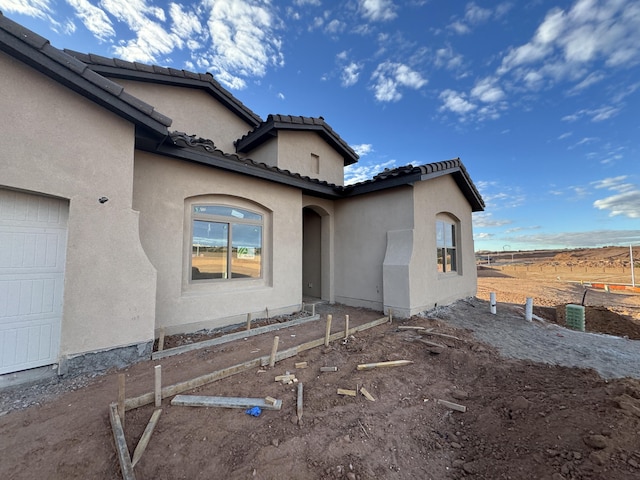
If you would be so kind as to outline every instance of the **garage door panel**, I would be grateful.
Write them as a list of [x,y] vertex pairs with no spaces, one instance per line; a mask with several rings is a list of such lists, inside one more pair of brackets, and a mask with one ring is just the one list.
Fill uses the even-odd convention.
[[68,208],[68,203],[63,200],[8,190],[0,188],[0,374],[56,363],[59,349],[62,313]]

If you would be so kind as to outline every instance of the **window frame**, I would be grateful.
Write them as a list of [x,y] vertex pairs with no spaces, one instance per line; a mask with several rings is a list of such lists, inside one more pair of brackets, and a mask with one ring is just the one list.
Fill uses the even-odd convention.
[[435,223],[436,243],[436,268],[439,275],[447,275],[460,274],[459,241],[459,222],[452,219],[437,218]]
[[[265,271],[266,263],[264,254],[265,250],[265,230],[267,222],[266,213],[244,206],[220,202],[194,201],[189,206],[190,215],[189,243],[188,284],[219,283],[224,283],[248,281],[263,281],[265,277]],[[196,221],[214,223],[226,225],[226,270],[221,278],[193,278],[193,269],[194,228]],[[260,245],[259,276],[239,277],[234,277],[233,273],[234,247],[234,239],[233,234],[234,226],[258,226],[260,230]],[[198,208],[214,208],[228,209],[230,214],[216,213],[208,213],[204,211],[197,211]],[[257,218],[243,218],[233,215],[234,211],[259,217]]]

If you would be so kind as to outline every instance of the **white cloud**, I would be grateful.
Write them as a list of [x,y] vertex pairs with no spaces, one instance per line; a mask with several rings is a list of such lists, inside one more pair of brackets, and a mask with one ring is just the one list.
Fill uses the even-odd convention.
[[491,228],[504,226],[512,223],[512,220],[502,219],[494,219],[491,213],[483,212],[475,212],[472,217],[473,223],[473,228]]
[[371,179],[372,177],[388,168],[393,168],[397,165],[395,160],[391,160],[383,163],[366,165],[358,163],[347,166],[344,170],[345,178],[345,185],[349,185]]
[[633,184],[623,182],[628,178],[627,174],[615,177],[611,177],[596,181],[590,183],[597,189],[606,189],[614,191],[623,192],[629,192],[635,190],[636,188]]
[[463,35],[471,32],[472,27],[488,22],[491,19],[499,19],[505,15],[511,8],[511,4],[508,2],[501,3],[495,7],[495,9],[479,7],[474,1],[466,4],[464,17],[455,19],[448,27],[452,29],[457,33]]
[[397,16],[396,11],[396,7],[391,0],[360,0],[359,2],[362,13],[365,18],[372,21],[386,21],[394,19]]
[[349,64],[344,67],[342,71],[341,76],[342,85],[346,87],[352,86],[358,82],[359,77],[362,65],[354,62],[350,62]]
[[15,13],[37,18],[46,19],[53,13],[49,0],[0,0],[0,10],[5,13]]
[[280,100],[285,100],[285,95],[283,93],[279,92],[277,95],[277,98]]
[[558,140],[562,140],[567,138],[571,136],[574,133],[572,132],[566,132],[562,134],[558,137]]
[[67,2],[75,11],[76,15],[84,25],[98,40],[103,41],[115,36],[115,31],[111,22],[106,13],[101,9],[93,5],[86,0],[67,0]]
[[466,114],[477,108],[477,106],[466,99],[466,95],[464,93],[455,91],[450,89],[447,89],[440,93],[439,98],[443,101],[443,105],[440,108],[441,111],[447,110],[462,115]]
[[464,57],[460,54],[454,52],[451,46],[446,46],[448,47],[438,49],[435,53],[434,64],[439,68],[444,68],[448,70],[459,70],[463,65],[464,61]]
[[246,77],[264,77],[268,66],[281,66],[284,62],[281,47],[282,41],[276,33],[280,27],[280,21],[271,9],[271,5],[255,0],[248,1],[228,0],[205,0],[204,5],[209,8],[207,26],[210,43],[206,52],[198,54],[196,61],[200,68],[210,69],[217,79],[227,87],[240,89],[246,87]]
[[593,109],[583,109],[569,115],[562,117],[563,121],[573,122],[584,117],[590,117],[592,122],[598,122],[606,120],[615,116],[621,111],[621,107],[606,105],[599,108]]
[[573,232],[545,233],[530,235],[507,236],[501,239],[514,245],[522,245],[526,248],[564,248],[595,247],[615,245],[627,245],[640,243],[640,230],[593,230],[595,231]]
[[427,80],[418,73],[405,64],[392,62],[387,61],[379,65],[372,75],[373,87],[376,99],[383,102],[399,101],[403,96],[398,89],[404,87],[417,90],[427,84]]
[[608,210],[611,217],[616,216],[624,216],[635,219],[640,219],[640,192],[639,188],[634,190],[628,191],[597,200],[593,204],[594,207],[600,210]]
[[363,157],[370,153],[374,151],[372,145],[370,144],[360,144],[358,145],[353,145],[351,146],[354,151],[360,156],[358,157]]
[[576,94],[597,83],[603,80],[605,77],[604,73],[598,71],[592,72],[585,78],[580,82],[570,89],[569,94]]
[[492,103],[497,102],[503,99],[505,95],[502,89],[496,85],[496,78],[488,77],[477,82],[471,91],[471,96],[478,99],[483,102],[488,103]]

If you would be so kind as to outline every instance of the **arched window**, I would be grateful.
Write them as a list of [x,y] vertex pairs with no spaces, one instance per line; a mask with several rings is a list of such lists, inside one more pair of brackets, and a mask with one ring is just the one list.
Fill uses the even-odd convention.
[[436,222],[436,246],[437,266],[438,272],[444,273],[451,272],[458,272],[457,232],[456,222],[452,220],[437,219]]
[[263,215],[246,209],[223,205],[193,204],[192,209],[192,228],[191,281],[219,279],[226,280],[242,278],[261,278],[263,273],[262,257],[263,239]]

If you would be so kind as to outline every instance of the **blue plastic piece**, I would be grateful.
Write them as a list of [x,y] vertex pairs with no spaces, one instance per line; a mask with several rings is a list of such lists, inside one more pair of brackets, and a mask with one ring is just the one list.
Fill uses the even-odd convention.
[[256,406],[248,409],[244,412],[247,414],[256,417],[260,416],[261,412],[261,408]]

